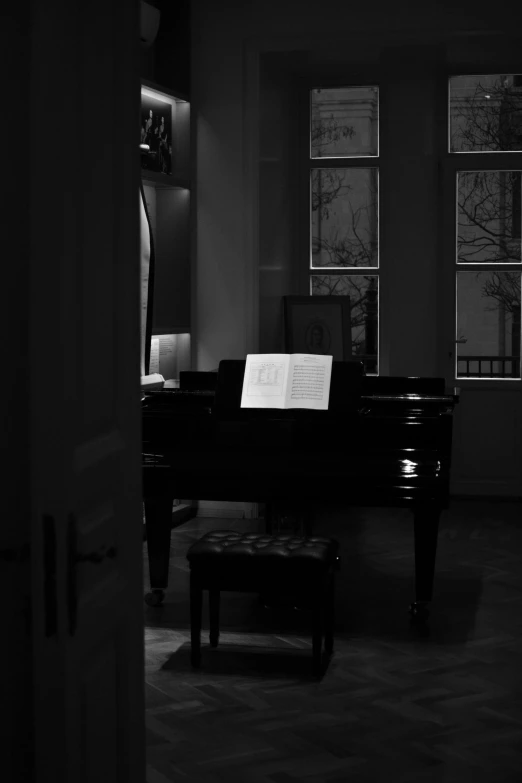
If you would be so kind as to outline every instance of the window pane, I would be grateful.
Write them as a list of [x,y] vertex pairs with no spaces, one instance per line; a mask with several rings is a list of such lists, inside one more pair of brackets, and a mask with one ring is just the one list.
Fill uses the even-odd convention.
[[458,202],[458,219],[457,260],[461,263],[512,263],[521,261],[521,171],[473,171],[475,172],[457,172]]
[[310,154],[312,158],[327,157],[378,156],[378,87],[363,87],[361,88],[344,88],[316,89],[311,91],[311,127]]
[[346,275],[311,275],[311,295],[341,295],[350,297],[352,352],[353,357],[363,361],[366,373],[378,374],[378,276]]
[[451,77],[449,85],[450,139],[450,152],[513,151],[522,150],[522,75],[477,75]]
[[330,169],[313,169],[311,174],[311,267],[378,267],[378,168],[332,168]]
[[498,272],[492,270],[481,272],[457,272],[457,377],[501,377],[520,378],[521,308],[521,272],[502,271]]

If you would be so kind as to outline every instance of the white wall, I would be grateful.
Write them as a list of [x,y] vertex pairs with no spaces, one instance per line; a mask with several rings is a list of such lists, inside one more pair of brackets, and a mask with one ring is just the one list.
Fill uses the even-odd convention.
[[214,370],[222,358],[242,358],[251,347],[248,287],[252,271],[245,257],[243,163],[243,43],[241,37],[234,34],[234,27],[227,24],[227,15],[215,13],[219,4],[197,2],[194,16],[193,81],[191,109],[194,151],[197,167],[192,180],[192,202],[194,210],[196,250],[193,260],[193,276],[192,288],[195,297],[192,324],[197,353],[195,367],[202,370]]

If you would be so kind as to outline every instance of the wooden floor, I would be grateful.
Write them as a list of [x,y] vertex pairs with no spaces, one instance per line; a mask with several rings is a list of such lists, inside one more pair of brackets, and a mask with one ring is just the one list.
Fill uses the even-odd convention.
[[[163,608],[146,608],[147,783],[174,781],[249,783],[415,781],[425,783],[522,783],[522,503],[453,501],[441,520],[434,596],[428,634],[411,626],[407,609],[413,597],[413,548],[411,515],[405,510],[353,509],[348,513],[325,512],[315,532],[337,537],[341,544],[342,567],[337,579],[335,653],[321,682],[310,680],[311,642],[307,617],[299,611],[265,610],[254,595],[224,593],[222,598],[220,647],[211,650],[204,630],[201,672],[190,671],[187,547],[209,529],[263,530],[262,521],[195,518],[172,533],[170,584]],[[204,629],[208,628],[205,605]]]

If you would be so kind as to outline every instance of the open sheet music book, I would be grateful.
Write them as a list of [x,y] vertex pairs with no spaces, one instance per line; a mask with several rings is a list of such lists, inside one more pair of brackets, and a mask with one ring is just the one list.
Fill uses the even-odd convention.
[[241,408],[275,408],[284,409],[303,408],[321,410],[328,410],[332,364],[332,356],[297,353],[293,354],[247,354],[241,402]]

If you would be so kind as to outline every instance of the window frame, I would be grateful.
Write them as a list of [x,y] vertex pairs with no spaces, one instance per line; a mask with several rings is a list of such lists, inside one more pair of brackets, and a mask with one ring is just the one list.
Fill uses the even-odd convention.
[[518,271],[522,276],[522,263],[512,262],[508,263],[486,262],[457,262],[458,208],[457,174],[461,172],[486,171],[522,171],[522,151],[502,151],[450,152],[450,77],[506,74],[510,73],[514,74],[522,72],[521,64],[516,68],[494,67],[489,63],[484,63],[477,67],[459,67],[457,63],[447,68],[445,73],[446,113],[445,121],[446,137],[446,148],[441,157],[441,195],[442,199],[441,222],[443,253],[443,286],[446,294],[444,298],[449,304],[443,309],[452,313],[452,317],[448,319],[444,327],[444,343],[447,347],[446,376],[461,386],[471,385],[480,388],[489,389],[497,387],[522,388],[522,378],[475,376],[458,376],[457,291],[457,272]]
[[[293,84],[298,96],[293,126],[298,143],[291,159],[297,189],[292,274],[292,290],[303,295],[310,295],[310,277],[314,273],[310,261],[310,205],[309,200],[310,170],[328,165],[351,166],[375,166],[379,172],[379,267],[342,269],[344,275],[379,274],[378,375],[403,374],[400,368],[396,370],[398,351],[393,341],[398,329],[390,329],[394,318],[394,294],[396,290],[394,255],[397,249],[388,245],[389,219],[385,212],[392,186],[389,168],[392,149],[388,143],[389,121],[387,106],[392,99],[388,92],[397,81],[397,67],[392,57],[390,68],[387,58],[362,69],[348,63],[325,70],[310,64],[307,74],[294,75]],[[490,378],[458,378],[455,371],[456,273],[457,269],[455,247],[456,211],[457,205],[455,181],[456,170],[502,170],[522,169],[522,152],[476,153],[450,153],[448,142],[449,80],[451,76],[484,73],[522,73],[521,63],[503,62],[497,47],[492,47],[493,51],[478,50],[463,63],[448,49],[427,63],[425,72],[430,72],[433,85],[434,124],[432,130],[435,140],[433,147],[434,163],[438,172],[436,221],[438,228],[433,236],[438,261],[433,282],[437,288],[436,339],[433,373],[446,378],[447,384],[486,390],[497,389],[522,389],[522,380],[496,377],[493,386]],[[311,158],[309,139],[310,117],[310,90],[319,87],[359,87],[363,85],[376,85],[379,89],[379,156],[347,158]],[[514,161],[520,155],[520,164]]]
[[[312,296],[312,277],[324,274],[346,277],[375,276],[377,281],[377,372],[371,375],[382,375],[381,348],[381,308],[380,304],[381,286],[380,207],[381,146],[380,139],[380,127],[382,87],[376,72],[372,73],[370,68],[364,75],[352,73],[347,79],[325,77],[305,80],[301,86],[300,107],[300,127],[305,130],[300,134],[300,172],[304,172],[300,193],[306,197],[301,200],[300,214],[307,217],[300,224],[306,226],[306,231],[301,232],[300,257],[305,253],[308,260],[307,266],[306,283],[301,276],[300,290],[307,296]],[[376,266],[344,267],[325,267],[323,272],[319,267],[312,267],[312,237],[311,184],[312,170],[328,169],[374,168],[377,173],[377,233],[378,249]],[[378,155],[358,155],[351,157],[312,157],[310,141],[311,127],[311,94],[314,89],[334,89],[339,88],[356,89],[366,87],[378,87]]]

